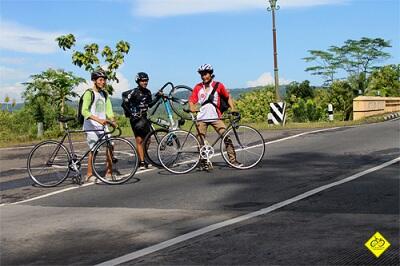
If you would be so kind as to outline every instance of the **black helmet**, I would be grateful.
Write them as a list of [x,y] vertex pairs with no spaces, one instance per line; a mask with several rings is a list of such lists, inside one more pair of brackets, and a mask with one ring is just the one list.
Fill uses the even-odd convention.
[[138,72],[135,79],[136,83],[139,83],[139,81],[144,80],[149,80],[149,77],[147,73],[143,72],[139,72],[139,74]]
[[100,69],[98,69],[91,73],[91,80],[94,81],[101,77],[105,79],[107,79],[107,76],[104,70]]

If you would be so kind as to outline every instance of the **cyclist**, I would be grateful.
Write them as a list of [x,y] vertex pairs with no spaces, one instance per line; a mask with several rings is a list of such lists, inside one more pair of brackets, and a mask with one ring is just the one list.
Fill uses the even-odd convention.
[[147,117],[147,113],[148,109],[152,107],[159,99],[163,95],[159,91],[153,101],[151,93],[149,89],[147,89],[149,78],[148,74],[144,72],[139,72],[136,76],[135,80],[138,85],[135,89],[129,90],[122,93],[122,106],[124,110],[126,117],[130,118],[130,122],[132,130],[134,134],[139,158],[140,162],[139,165],[139,169],[142,170],[152,167],[144,159],[144,152],[143,141],[146,136],[151,130],[151,123]]
[[[221,135],[226,131],[226,127],[223,121],[221,119],[222,114],[218,107],[220,104],[220,96],[224,97],[228,99],[228,104],[232,112],[236,112],[233,99],[225,87],[220,81],[214,95],[214,104],[208,101],[210,95],[217,84],[213,77],[215,77],[213,67],[209,64],[203,64],[198,69],[198,73],[200,74],[202,81],[195,86],[189,99],[189,107],[191,112],[197,112],[196,108],[196,104],[200,104],[201,107],[197,115],[197,120],[202,120],[197,122],[199,133],[197,137],[202,145],[204,145],[205,136],[209,125],[213,126],[216,132]],[[236,159],[236,154],[231,139],[227,138],[225,142],[226,147],[230,163],[240,166],[240,164]],[[202,159],[201,164],[202,168],[208,169],[209,167],[204,159]]]
[[[113,112],[110,98],[105,90],[107,77],[105,72],[101,68],[91,73],[91,79],[93,82],[93,88],[86,90],[83,96],[82,110],[82,114],[84,118],[83,128],[86,132],[88,145],[92,150],[94,145],[102,134],[105,132],[101,131],[89,131],[92,130],[102,130],[108,123],[116,127],[116,124]],[[89,182],[93,176],[92,161],[93,152],[90,152],[88,156],[88,162],[87,175],[84,182]],[[106,177],[112,175],[112,160],[110,155],[108,152],[107,154]]]

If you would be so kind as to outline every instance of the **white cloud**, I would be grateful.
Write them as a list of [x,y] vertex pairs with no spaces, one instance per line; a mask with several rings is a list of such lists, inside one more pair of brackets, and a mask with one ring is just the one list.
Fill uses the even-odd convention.
[[[265,72],[257,79],[253,81],[249,81],[245,84],[249,87],[254,87],[270,85],[274,85],[274,76],[269,72]],[[279,78],[279,84],[281,85],[285,85],[290,83],[290,81],[283,78]]]
[[0,63],[4,64],[17,65],[21,65],[27,63],[27,59],[26,58],[18,57],[1,57],[0,59]]
[[7,67],[1,66],[0,67],[0,80],[4,82],[6,79],[7,81],[7,82],[24,79],[24,80],[29,78],[29,74],[21,70]]
[[[183,15],[214,12],[235,11],[239,11],[253,9],[266,9],[269,5],[266,0],[138,0],[134,8],[134,13],[142,16],[155,17],[161,17]],[[324,5],[344,4],[350,0],[279,0],[278,5],[282,8],[287,8],[310,7]]]
[[117,72],[117,78],[119,79],[119,83],[116,83],[116,82],[112,84],[114,88],[114,92],[113,97],[117,98],[121,98],[122,96],[122,92],[129,90],[130,88],[129,80],[121,73],[119,72]]
[[25,86],[20,83],[14,83],[16,84],[8,85],[0,85],[0,102],[4,102],[5,97],[8,96],[12,99],[15,99],[17,103],[18,102],[23,102],[22,97],[21,97],[23,92],[25,88]]
[[54,52],[59,50],[55,39],[64,33],[58,32],[47,32],[14,23],[9,22],[1,21],[0,26],[0,49],[15,51],[20,52],[32,53],[45,54]]

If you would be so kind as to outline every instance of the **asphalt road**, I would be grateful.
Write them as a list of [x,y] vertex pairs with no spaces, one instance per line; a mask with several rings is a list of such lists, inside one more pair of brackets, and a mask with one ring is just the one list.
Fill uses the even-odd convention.
[[[302,136],[268,144],[265,158],[259,166],[251,170],[239,171],[226,167],[220,158],[214,158],[217,166],[211,173],[197,171],[186,175],[174,176],[163,170],[155,170],[138,174],[135,180],[122,186],[89,185],[32,201],[16,204],[6,204],[0,207],[1,228],[1,265],[64,265],[68,264],[91,265],[106,262],[112,264],[111,260],[214,224],[270,207],[317,188],[336,182],[400,157],[400,125],[398,120],[381,123],[336,129]],[[325,189],[318,193],[297,200],[264,214],[214,230],[147,255],[124,261],[128,265],[338,265],[399,265],[399,198],[400,182],[399,161],[359,176],[354,180]],[[15,174],[18,160],[24,161],[23,151],[10,153],[16,156],[1,157],[2,165],[1,182],[8,182],[9,189],[1,189],[2,196],[7,195],[5,203],[45,193],[40,188],[11,185],[16,180],[26,181],[22,172]],[[378,230],[392,245],[378,259],[363,245]],[[11,177],[4,173],[3,162],[9,160],[12,165]],[[23,195],[23,189],[29,189],[29,196]],[[17,191],[14,199],[10,191]]]

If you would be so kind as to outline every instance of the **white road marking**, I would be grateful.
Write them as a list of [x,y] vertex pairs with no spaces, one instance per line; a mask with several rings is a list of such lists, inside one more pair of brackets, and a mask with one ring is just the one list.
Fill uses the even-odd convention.
[[319,187],[286,200],[272,205],[254,212],[221,222],[207,226],[202,228],[182,235],[174,238],[149,247],[130,253],[120,257],[97,264],[97,266],[106,266],[118,265],[161,250],[196,237],[221,228],[245,221],[246,220],[270,213],[271,212],[296,202],[314,195],[328,189],[354,180],[358,178],[391,165],[400,161],[400,157],[399,157],[377,166],[358,173],[351,176],[335,182]]
[[[46,194],[36,197],[31,198],[26,200],[10,203],[6,203],[0,204],[0,207],[8,205],[13,205],[17,204],[24,203],[51,196],[57,194],[75,189],[79,189],[80,187],[84,187],[89,186],[94,184],[96,183],[90,183],[79,186],[64,189]],[[333,128],[323,129],[305,132],[301,133],[288,137],[264,143],[264,145],[268,145],[279,142],[287,140],[292,139],[306,135],[316,133],[328,131],[332,131],[341,127],[335,127]],[[135,176],[139,174],[151,171],[157,170],[159,168],[152,168],[154,169],[149,169],[136,172]]]

